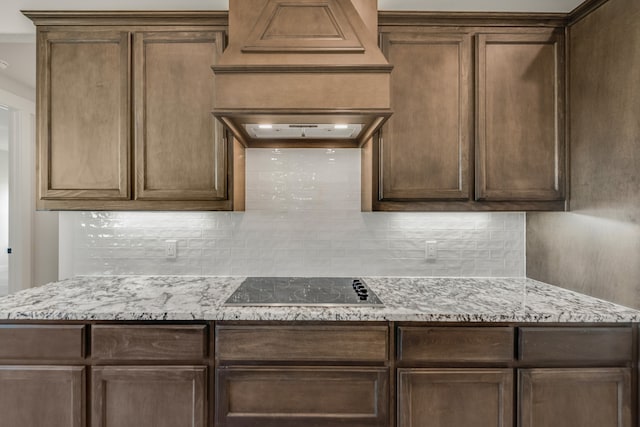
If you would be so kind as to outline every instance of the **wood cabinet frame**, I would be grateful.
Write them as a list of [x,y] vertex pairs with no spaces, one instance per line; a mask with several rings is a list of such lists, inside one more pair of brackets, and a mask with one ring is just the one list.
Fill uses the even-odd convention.
[[[472,189],[470,180],[473,172],[471,151],[472,135],[472,36],[465,32],[422,33],[414,32],[383,32],[380,37],[383,52],[391,62],[392,47],[399,46],[420,46],[440,51],[447,49],[453,52],[453,57],[457,57],[457,96],[450,100],[443,97],[430,101],[433,95],[429,93],[422,94],[430,109],[437,110],[442,108],[446,102],[451,102],[457,113],[457,126],[453,129],[446,129],[444,133],[456,134],[451,145],[442,145],[442,135],[437,132],[433,134],[427,128],[420,135],[412,134],[416,138],[420,138],[429,146],[454,153],[452,157],[456,159],[457,168],[454,172],[456,182],[454,186],[439,188],[405,188],[394,186],[394,176],[399,172],[392,168],[406,169],[409,163],[414,161],[409,149],[403,147],[404,141],[393,139],[393,127],[398,119],[397,110],[377,136],[380,170],[378,200],[386,201],[418,200],[422,201],[437,200],[468,200],[471,196]],[[430,181],[428,169],[425,165],[421,182]],[[425,82],[429,85],[441,87],[448,85]],[[386,166],[384,159],[388,159],[390,165]],[[392,86],[395,77],[392,72]],[[442,74],[442,79],[450,77]],[[392,102],[395,97],[392,91]]]
[[[348,386],[350,378],[364,380],[367,385],[358,387],[370,396],[374,387],[380,399],[389,397],[387,405],[380,401],[376,412],[359,418],[356,425],[402,427],[402,398],[403,389],[402,376],[426,374],[440,382],[453,377],[457,382],[472,381],[508,384],[485,374],[511,377],[511,402],[525,395],[528,378],[540,374],[541,381],[552,383],[566,377],[570,381],[584,381],[599,390],[611,380],[622,388],[615,405],[622,405],[624,416],[619,427],[630,427],[627,420],[637,421],[638,324],[495,323],[389,322],[256,322],[243,321],[197,322],[41,321],[4,320],[0,323],[14,334],[22,330],[30,334],[41,329],[62,332],[63,338],[73,331],[79,332],[83,339],[64,339],[68,348],[59,359],[41,354],[34,358],[17,358],[19,353],[5,352],[0,358],[1,372],[48,369],[74,373],[74,378],[81,378],[79,386],[93,390],[86,403],[83,392],[75,395],[85,405],[100,397],[100,378],[125,381],[124,387],[133,387],[137,378],[193,380],[199,390],[196,400],[210,409],[203,417],[210,426],[214,421],[214,407],[228,401],[229,390],[215,390],[225,379],[247,381],[275,378],[285,382],[288,371],[303,389],[306,377],[313,378],[317,370],[319,382],[334,378]],[[350,339],[357,330],[362,330],[362,340],[373,340],[386,349],[375,351],[370,344],[364,357],[348,358],[349,349],[329,347],[319,358],[311,350],[305,358],[283,351],[271,352],[271,356],[262,361],[254,354],[261,347],[249,345],[252,327],[256,327],[255,336],[264,336],[264,346],[278,346],[283,340],[300,335],[307,326],[318,340],[310,339],[309,348],[318,348],[316,341],[330,347],[330,336],[344,331],[342,341]],[[229,350],[218,351],[216,345],[228,345],[233,339],[233,333],[219,343],[215,337],[217,329],[229,332],[247,331],[248,337],[232,350],[233,358],[220,358],[219,354],[229,354]],[[217,415],[217,425],[242,425],[242,417]],[[304,416],[309,425],[327,426],[325,418]],[[269,425],[279,425],[279,417],[268,416],[260,419]],[[330,420],[340,423],[347,419],[338,410]],[[149,357],[155,348],[160,350],[158,357]],[[541,352],[547,351],[554,357],[540,356]],[[188,343],[188,348],[180,348],[179,342]],[[86,409],[93,416],[101,411]],[[609,402],[615,401],[608,393]]]
[[400,37],[404,34],[409,34],[413,37],[444,37],[455,34],[467,34],[473,38],[473,62],[469,74],[475,76],[472,98],[478,103],[479,94],[478,83],[480,37],[508,38],[512,37],[539,41],[552,39],[557,52],[557,100],[556,181],[557,191],[528,191],[522,194],[494,194],[486,197],[478,180],[486,163],[482,163],[480,145],[480,135],[481,118],[476,104],[468,122],[470,137],[470,190],[468,199],[443,198],[422,198],[406,195],[402,198],[385,198],[383,186],[385,169],[382,161],[387,129],[383,128],[381,132],[363,147],[362,188],[362,206],[364,211],[564,211],[569,206],[566,199],[568,174],[566,134],[565,72],[563,22],[539,17],[538,25],[533,25],[521,16],[515,16],[501,27],[492,17],[461,14],[458,20],[446,14],[432,13],[403,14],[399,13],[386,13],[381,15],[381,45],[385,47],[385,38]]
[[[38,29],[38,48],[37,56],[38,68],[37,114],[39,118],[37,129],[37,152],[38,198],[44,200],[94,200],[105,201],[128,200],[131,194],[130,175],[130,65],[131,45],[129,32],[120,30],[100,31],[81,30],[77,31],[47,31]],[[118,94],[119,102],[116,113],[120,120],[116,143],[118,156],[117,163],[109,166],[117,168],[117,184],[112,188],[55,188],[53,184],[52,145],[52,91],[54,87],[51,65],[51,55],[54,45],[73,45],[89,44],[104,45],[116,45],[119,51],[120,68],[119,73],[120,86]],[[55,88],[73,92],[73,87]],[[63,169],[74,169],[73,165],[68,165]],[[62,164],[55,167],[62,168]]]
[[[565,196],[565,88],[564,34],[557,30],[544,30],[537,33],[482,33],[477,35],[476,54],[476,100],[477,104],[476,113],[477,117],[476,122],[476,200],[491,201],[544,201],[563,200]],[[554,162],[553,185],[548,188],[527,188],[521,189],[501,181],[502,189],[488,179],[491,169],[504,167],[487,157],[490,144],[506,144],[510,141],[493,141],[489,131],[490,124],[497,127],[509,122],[509,117],[489,117],[489,79],[491,75],[487,58],[487,47],[493,44],[507,46],[551,46],[554,75],[552,80],[554,85],[552,92],[554,108],[552,117],[554,122],[552,128],[546,130],[551,132]],[[526,127],[521,122],[516,125],[509,127],[526,133]],[[530,112],[542,115],[540,111]],[[509,88],[516,90],[520,88]]]
[[[147,81],[147,56],[149,52],[148,47],[154,45],[179,43],[184,44],[212,44],[215,48],[215,54],[218,58],[223,53],[224,35],[221,31],[145,31],[133,33],[133,50],[134,54],[133,67],[134,94],[133,99],[135,119],[134,139],[135,143],[135,200],[142,200],[177,201],[181,200],[190,201],[199,200],[206,201],[224,200],[227,196],[227,137],[221,123],[209,113],[209,119],[212,124],[213,133],[210,137],[213,144],[213,159],[203,159],[204,164],[211,160],[210,171],[213,185],[207,189],[169,188],[154,188],[150,187],[148,152],[149,139],[147,118],[150,107],[148,103]],[[161,72],[171,77],[171,70],[155,70],[156,73]],[[188,175],[192,165],[185,165],[183,174]],[[176,120],[180,121],[179,115],[181,111],[175,110]],[[208,67],[209,77],[213,82],[214,76]],[[211,94],[211,105],[209,111],[213,110],[213,94]],[[175,143],[178,147],[181,141],[176,140]],[[174,184],[181,184],[177,179]],[[212,58],[212,66],[216,58]]]
[[[144,147],[144,143],[140,143],[143,133],[138,131],[141,118],[136,115],[134,110],[140,98],[135,95],[144,89],[135,80],[140,58],[135,45],[144,41],[214,41],[216,52],[221,53],[226,41],[227,13],[213,12],[39,12],[23,12],[36,23],[38,35],[38,76],[37,107],[37,193],[36,208],[40,210],[191,210],[244,210],[244,148],[234,141],[212,115],[209,119],[215,123],[215,158],[210,161],[218,166],[213,173],[211,188],[183,189],[141,187],[136,181],[140,176],[137,170],[143,157],[136,153],[136,147]],[[120,71],[121,90],[117,116],[119,123],[119,139],[109,139],[118,144],[118,184],[111,188],[90,188],[76,189],[56,188],[51,185],[51,139],[49,134],[51,126],[51,84],[50,73],[51,43],[87,43],[92,41],[121,44],[121,60],[126,62]],[[214,78],[212,71],[207,66],[207,71]],[[71,167],[65,174],[75,170]],[[146,182],[142,176],[142,186]]]

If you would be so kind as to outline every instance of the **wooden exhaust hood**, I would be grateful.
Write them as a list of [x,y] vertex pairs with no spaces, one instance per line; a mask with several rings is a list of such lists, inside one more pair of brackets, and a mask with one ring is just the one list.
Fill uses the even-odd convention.
[[229,44],[218,64],[214,65],[216,96],[213,114],[229,128],[239,142],[248,147],[361,147],[391,114],[390,103],[390,75],[392,67],[377,46],[377,0],[229,0]]

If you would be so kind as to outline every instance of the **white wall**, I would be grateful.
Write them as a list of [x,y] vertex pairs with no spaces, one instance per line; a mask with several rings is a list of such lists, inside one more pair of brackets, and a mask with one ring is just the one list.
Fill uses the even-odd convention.
[[32,102],[35,102],[35,88],[29,87],[6,76],[0,74],[0,88],[20,97]]
[[9,162],[8,151],[0,149],[0,295],[6,292],[8,284],[8,256],[5,249],[8,247],[8,211],[9,193],[8,170]]
[[[323,149],[285,150],[250,149],[247,153],[247,212],[182,212],[61,212],[60,276],[113,274],[244,275],[293,275],[310,276],[345,275],[431,276],[524,276],[524,213],[360,213],[360,152],[356,149],[327,150]],[[425,240],[437,240],[439,258],[434,262],[424,261]],[[178,240],[178,259],[166,260],[164,250],[165,240]]]

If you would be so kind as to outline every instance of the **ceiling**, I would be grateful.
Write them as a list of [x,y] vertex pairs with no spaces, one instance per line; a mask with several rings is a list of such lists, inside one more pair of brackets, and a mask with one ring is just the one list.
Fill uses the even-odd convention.
[[5,61],[9,64],[8,68],[4,70],[0,69],[0,74],[25,85],[31,88],[35,88],[36,60],[36,51],[35,42],[31,36],[20,41],[14,41],[3,42],[0,37],[0,59]]
[[[228,0],[96,0],[89,2],[82,0],[14,0],[1,0],[0,5],[0,60],[8,61],[9,67],[5,70],[0,70],[0,75],[18,82],[31,88],[35,88],[35,28],[29,19],[20,14],[20,10],[224,10],[228,9]],[[462,11],[479,12],[551,12],[564,13],[569,12],[583,2],[583,0],[378,0],[378,10]]]

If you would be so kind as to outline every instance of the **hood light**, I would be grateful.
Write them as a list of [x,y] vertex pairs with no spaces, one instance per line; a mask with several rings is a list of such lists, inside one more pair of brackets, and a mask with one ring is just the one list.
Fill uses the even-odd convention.
[[354,139],[358,137],[364,125],[362,124],[319,124],[315,123],[297,124],[245,124],[245,129],[252,139],[299,139],[303,138],[308,139]]

